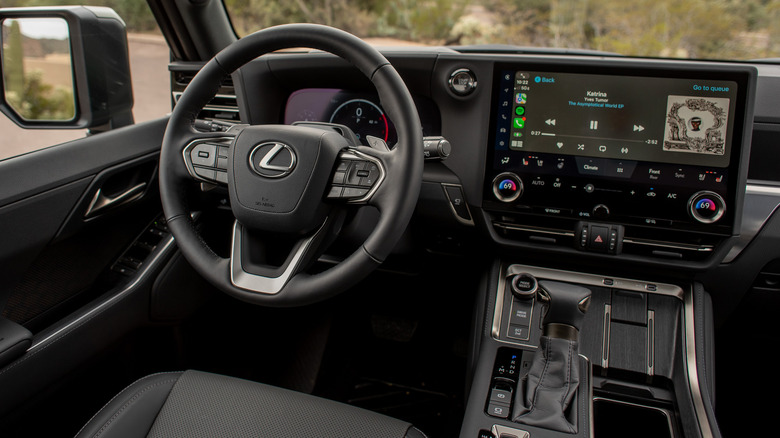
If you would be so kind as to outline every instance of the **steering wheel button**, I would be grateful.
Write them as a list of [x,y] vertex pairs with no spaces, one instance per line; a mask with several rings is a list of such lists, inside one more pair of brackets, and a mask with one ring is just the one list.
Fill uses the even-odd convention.
[[207,169],[199,167],[194,167],[194,170],[196,174],[202,178],[212,181],[216,181],[216,171],[212,169]]
[[343,184],[345,179],[346,173],[347,172],[336,172],[333,177],[332,182],[334,184]]
[[220,171],[216,171],[216,176],[215,180],[219,183],[226,184],[228,184],[228,181],[227,172]]
[[345,187],[341,197],[349,199],[358,198],[364,196],[368,193],[368,189],[360,188]]
[[228,147],[220,146],[218,146],[217,150],[217,154],[218,158],[226,158],[228,157],[229,149]]
[[350,185],[354,185],[356,186],[360,184],[361,175],[359,177],[358,172],[362,170],[358,168],[360,164],[354,164],[349,170],[346,174],[346,178],[344,181],[345,184]]
[[340,161],[337,163],[337,167],[336,171],[339,172],[346,172],[349,166],[350,162],[351,161]]
[[327,195],[327,199],[337,199],[342,197],[342,192],[344,188],[340,186],[333,186]]
[[202,143],[195,146],[190,153],[192,164],[197,166],[214,167],[216,160],[217,145]]
[[216,161],[216,168],[221,170],[225,170],[226,171],[228,167],[228,159],[225,157],[218,157]]

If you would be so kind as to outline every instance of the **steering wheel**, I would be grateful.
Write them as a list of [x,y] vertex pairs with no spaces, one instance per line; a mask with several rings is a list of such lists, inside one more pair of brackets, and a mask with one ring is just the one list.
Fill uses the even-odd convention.
[[[247,302],[272,306],[304,305],[327,298],[352,286],[382,263],[406,229],[419,195],[423,166],[422,131],[415,105],[402,79],[382,54],[355,36],[332,27],[310,24],[290,24],[265,29],[238,40],[220,52],[201,69],[183,93],[170,116],[161,148],[159,180],[163,210],[170,230],[184,256],[201,275],[222,291]],[[193,124],[202,107],[215,96],[224,78],[248,62],[266,53],[292,47],[310,47],[335,54],[357,67],[375,86],[384,109],[395,125],[398,133],[398,143],[391,150],[380,139],[371,139],[370,146],[361,146],[348,128],[337,125],[241,125],[224,132],[198,132]],[[194,181],[207,181],[228,186],[231,211],[235,217],[230,258],[219,257],[206,243],[195,224],[188,200]],[[339,211],[366,205],[375,206],[380,213],[377,225],[360,247],[342,261],[322,272],[308,274],[306,270],[340,228]],[[288,236],[290,242],[280,263],[268,264],[264,249],[275,246],[274,236]]]

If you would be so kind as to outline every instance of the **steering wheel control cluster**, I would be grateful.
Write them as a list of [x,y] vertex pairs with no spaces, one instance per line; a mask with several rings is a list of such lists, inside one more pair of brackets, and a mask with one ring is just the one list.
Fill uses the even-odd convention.
[[370,191],[377,186],[377,182],[382,178],[383,172],[380,164],[372,160],[362,159],[354,155],[354,159],[347,159],[342,157],[336,164],[336,169],[331,180],[331,184],[326,199],[362,200],[368,197]]
[[184,150],[183,155],[188,171],[193,178],[209,183],[228,184],[227,169],[228,169],[229,143],[233,138],[223,138],[225,139],[201,140],[196,140],[189,144]]

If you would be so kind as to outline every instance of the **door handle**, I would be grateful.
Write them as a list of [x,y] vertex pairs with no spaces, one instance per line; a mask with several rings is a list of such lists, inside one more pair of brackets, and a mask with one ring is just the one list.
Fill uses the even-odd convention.
[[102,192],[102,188],[97,190],[84,215],[85,218],[92,217],[110,208],[118,206],[132,201],[140,197],[144,192],[148,184],[146,182],[142,182],[118,194],[111,196],[107,196]]

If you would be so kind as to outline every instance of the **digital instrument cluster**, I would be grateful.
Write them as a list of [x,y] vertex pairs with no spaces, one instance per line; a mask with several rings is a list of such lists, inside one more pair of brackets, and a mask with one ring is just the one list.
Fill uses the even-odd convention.
[[[307,88],[296,91],[289,96],[285,109],[284,124],[290,124],[300,121],[310,121],[340,124],[349,127],[363,144],[367,146],[366,137],[370,135],[383,140],[392,147],[398,140],[394,125],[384,111],[377,96],[373,94],[337,89]],[[440,118],[439,113],[434,104],[428,100],[422,99],[415,99],[425,136],[433,136],[440,135]]]

